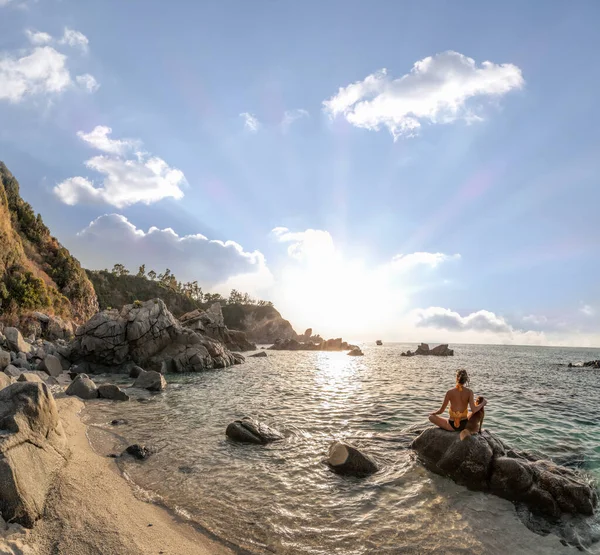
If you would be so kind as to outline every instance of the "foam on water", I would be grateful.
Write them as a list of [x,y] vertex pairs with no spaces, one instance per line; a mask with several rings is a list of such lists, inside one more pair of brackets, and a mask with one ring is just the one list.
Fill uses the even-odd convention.
[[[411,426],[426,423],[427,414],[439,407],[446,389],[452,386],[456,368],[468,368],[473,389],[489,399],[484,426],[513,446],[583,470],[592,480],[600,477],[600,427],[596,424],[600,395],[599,370],[566,367],[567,362],[600,358],[599,350],[496,346],[456,346],[454,358],[420,357],[400,358],[400,352],[415,345],[388,344],[382,347],[364,345],[365,357],[348,357],[345,353],[269,352],[269,358],[249,358],[244,366],[201,374],[168,376],[168,391],[151,397],[147,402],[111,403],[101,401],[89,403],[85,419],[121,436],[113,440],[121,445],[136,442],[157,446],[157,452],[143,462],[119,461],[136,484],[159,495],[169,506],[179,508],[208,530],[241,547],[257,553],[357,554],[428,553],[568,553],[576,549],[564,546],[555,534],[536,535],[524,525],[513,504],[487,494],[471,492],[425,470],[405,447]],[[383,462],[381,472],[363,480],[332,475],[322,462],[333,439],[349,439]],[[229,421],[251,415],[284,432],[286,440],[266,446],[242,445],[228,441],[223,434]],[[126,418],[130,424],[113,428],[108,423],[115,418]],[[587,549],[598,552],[596,544]]]

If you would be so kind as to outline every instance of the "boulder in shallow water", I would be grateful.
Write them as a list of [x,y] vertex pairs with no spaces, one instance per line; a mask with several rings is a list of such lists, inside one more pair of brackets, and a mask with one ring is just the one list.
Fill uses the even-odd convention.
[[145,371],[144,369],[139,366],[136,365],[132,365],[129,371],[129,377],[135,379],[139,377],[141,373]]
[[346,443],[336,441],[331,446],[329,450],[327,461],[328,466],[337,473],[346,475],[365,476],[372,474],[378,471],[378,465],[371,457],[363,453],[358,449]]
[[235,421],[229,424],[226,429],[226,436],[233,440],[245,443],[264,444],[283,439],[283,435],[278,431],[262,423],[250,418],[243,418],[245,419]]
[[134,444],[127,447],[125,451],[128,454],[139,460],[144,460],[152,454],[152,450],[143,445]]
[[537,460],[530,456],[526,458],[508,448],[497,438],[486,431],[461,441],[458,433],[446,431],[439,428],[428,428],[410,444],[427,468],[436,473],[448,477],[470,489],[490,492],[509,500],[526,504],[532,512],[555,518],[565,514],[589,516],[593,514],[597,503],[597,493],[578,472],[541,460]]
[[158,372],[154,371],[142,371],[132,386],[138,388],[145,389],[149,391],[161,391],[165,389],[167,385],[167,383],[163,375]]
[[364,356],[364,354],[360,348],[359,347],[355,347],[347,353],[350,356]]
[[79,397],[79,398],[87,400],[98,398],[98,390],[94,382],[85,374],[78,374],[73,380],[65,391],[66,395]]
[[114,400],[121,401],[129,401],[129,396],[117,386],[113,384],[102,384],[98,386],[98,397],[104,399]]
[[34,522],[43,514],[46,497],[56,474],[65,463],[68,456],[67,442],[53,397],[45,384],[24,382],[13,384],[0,391],[0,510],[5,520],[32,527]]
[[266,352],[267,351],[260,351],[257,353],[253,354],[248,357],[252,358],[263,358],[268,356]]

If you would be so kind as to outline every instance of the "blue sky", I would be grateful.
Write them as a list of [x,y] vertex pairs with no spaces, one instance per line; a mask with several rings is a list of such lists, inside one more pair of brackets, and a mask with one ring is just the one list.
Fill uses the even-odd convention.
[[21,182],[23,194],[58,237],[89,268],[103,268],[120,261],[134,269],[141,261],[158,270],[168,266],[181,279],[197,279],[208,289],[223,291],[235,286],[272,300],[299,330],[310,325],[325,335],[410,340],[597,345],[600,338],[600,235],[598,231],[600,118],[595,104],[600,77],[598,62],[600,5],[594,1],[529,3],[515,2],[309,2],[241,1],[211,2],[0,0],[0,156]]

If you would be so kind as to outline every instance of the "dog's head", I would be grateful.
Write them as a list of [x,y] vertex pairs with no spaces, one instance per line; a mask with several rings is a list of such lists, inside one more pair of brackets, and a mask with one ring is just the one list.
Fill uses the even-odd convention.
[[484,400],[484,397],[482,396],[478,396],[475,401],[475,403],[477,406],[481,404]]

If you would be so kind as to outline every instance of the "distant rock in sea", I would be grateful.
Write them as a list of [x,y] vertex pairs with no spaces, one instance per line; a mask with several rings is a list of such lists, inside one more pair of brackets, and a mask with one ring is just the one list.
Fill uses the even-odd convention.
[[578,367],[584,367],[589,368],[600,369],[600,360],[594,360],[590,361],[581,363],[569,363],[568,366],[569,368]]
[[432,356],[454,356],[454,349],[449,349],[448,344],[441,344],[437,346],[432,349],[430,349],[428,344],[424,343],[421,343],[414,352],[408,351],[401,353],[401,356],[405,356],[409,357],[417,355]]

